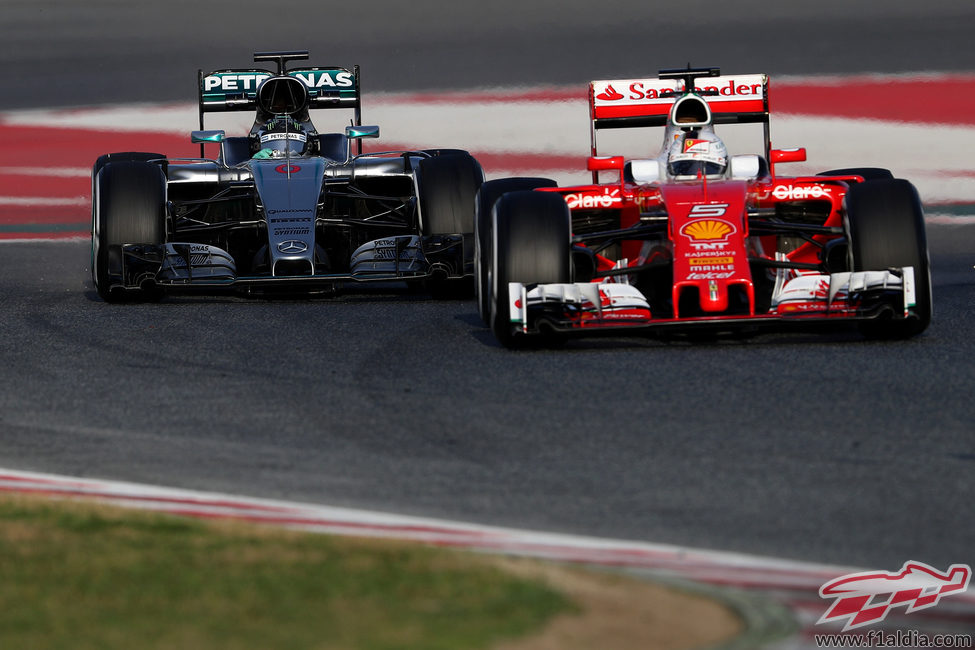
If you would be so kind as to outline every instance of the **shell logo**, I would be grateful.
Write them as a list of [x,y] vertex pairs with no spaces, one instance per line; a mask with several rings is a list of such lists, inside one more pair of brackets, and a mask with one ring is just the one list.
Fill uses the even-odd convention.
[[690,222],[686,224],[680,229],[680,233],[696,241],[706,241],[725,240],[730,235],[736,232],[734,226],[726,221],[714,219],[704,219]]

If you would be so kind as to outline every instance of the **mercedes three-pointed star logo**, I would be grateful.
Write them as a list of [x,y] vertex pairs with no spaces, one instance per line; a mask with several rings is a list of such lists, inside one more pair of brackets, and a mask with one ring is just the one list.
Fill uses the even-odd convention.
[[305,242],[298,240],[289,240],[278,243],[277,247],[280,252],[284,254],[297,254],[305,252],[309,246]]

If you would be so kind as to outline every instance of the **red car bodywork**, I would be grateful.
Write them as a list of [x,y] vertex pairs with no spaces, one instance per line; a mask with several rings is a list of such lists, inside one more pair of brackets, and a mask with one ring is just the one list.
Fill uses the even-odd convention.
[[[514,335],[546,330],[568,332],[599,328],[722,325],[737,326],[844,319],[908,318],[916,300],[915,271],[919,282],[929,283],[926,246],[922,240],[924,264],[885,264],[883,268],[859,268],[851,261],[845,199],[852,186],[866,181],[874,172],[890,177],[886,170],[841,170],[816,176],[788,177],[777,174],[778,164],[805,161],[805,149],[775,150],[770,146],[768,80],[765,75],[721,76],[712,68],[707,80],[701,70],[662,71],[660,79],[593,81],[589,88],[592,152],[588,165],[594,184],[568,187],[540,187],[535,191],[560,193],[570,211],[574,281],[599,284],[598,296],[585,286],[571,291],[567,284],[535,285],[530,278],[510,283],[508,308]],[[682,130],[675,117],[677,104],[689,96],[708,105],[701,125],[752,123],[764,127],[764,147],[762,153],[731,157],[731,171],[719,178],[674,179],[664,174],[666,145]],[[663,154],[655,160],[627,161],[621,156],[599,157],[595,133],[606,128],[665,126]],[[660,172],[644,178],[635,173],[638,165]],[[917,202],[916,216],[923,241],[923,219]],[[600,173],[616,176],[611,182],[599,182]],[[639,291],[614,287],[615,282],[635,286]],[[683,90],[693,82],[694,94]]]

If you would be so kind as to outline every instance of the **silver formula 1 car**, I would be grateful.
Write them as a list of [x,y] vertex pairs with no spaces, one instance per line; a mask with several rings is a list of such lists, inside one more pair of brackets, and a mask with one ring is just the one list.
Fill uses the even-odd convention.
[[[100,156],[92,170],[92,278],[99,294],[106,301],[153,298],[172,291],[334,291],[352,282],[388,280],[425,281],[433,292],[463,290],[473,273],[474,198],[483,180],[482,168],[469,153],[454,148],[362,154],[362,139],[379,137],[379,126],[362,126],[358,67],[288,68],[288,61],[308,59],[307,51],[255,53],[256,62],[274,62],[277,70],[230,69],[198,74],[200,129],[190,135],[201,147],[200,159],[168,159],[161,154],[125,152]],[[204,115],[215,111],[256,111],[253,126],[247,136],[229,137],[221,130],[205,130]],[[310,109],[351,109],[352,123],[341,133],[319,133],[310,119]],[[204,157],[204,143],[216,143],[220,152],[214,160]]]

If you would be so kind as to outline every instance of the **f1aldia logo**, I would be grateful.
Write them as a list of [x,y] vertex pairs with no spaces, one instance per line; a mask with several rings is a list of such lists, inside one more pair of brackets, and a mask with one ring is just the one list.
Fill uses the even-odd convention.
[[820,597],[825,599],[836,598],[833,603],[816,624],[845,620],[844,631],[883,621],[892,608],[906,605],[906,613],[911,613],[937,605],[943,596],[962,593],[967,589],[971,576],[970,565],[953,564],[943,573],[926,564],[914,560],[905,563],[899,572],[871,571],[845,575],[823,584],[819,591]]

